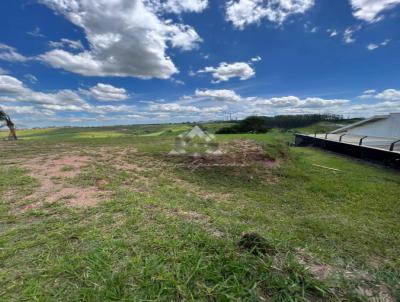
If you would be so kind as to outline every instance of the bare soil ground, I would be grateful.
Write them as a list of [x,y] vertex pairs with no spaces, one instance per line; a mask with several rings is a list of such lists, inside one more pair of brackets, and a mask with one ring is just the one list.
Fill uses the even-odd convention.
[[[119,149],[121,148],[108,148],[92,149],[88,148],[80,151],[76,150],[59,154],[49,154],[39,155],[33,158],[20,158],[15,164],[28,171],[28,175],[37,180],[39,184],[35,191],[29,196],[24,197],[23,204],[18,210],[25,211],[37,208],[47,203],[62,202],[70,206],[83,207],[94,206],[103,201],[111,197],[112,192],[104,189],[104,181],[98,181],[95,186],[83,187],[79,186],[72,181],[78,176],[93,165],[109,165],[116,168],[133,171],[141,171],[144,169],[139,166],[126,162],[125,157],[130,153],[137,151],[133,148]],[[14,196],[14,192],[10,189],[6,194],[6,199],[11,200]]]
[[76,154],[65,154],[39,157],[27,161],[21,166],[29,171],[29,175],[39,181],[39,186],[35,192],[31,195],[26,197],[26,201],[31,201],[20,209],[23,211],[39,207],[45,203],[64,202],[72,206],[93,206],[106,198],[109,192],[103,191],[96,187],[82,188],[75,186],[68,182],[79,174],[83,168],[88,166],[93,159],[87,156],[83,156]]
[[[23,205],[17,210],[25,211],[37,208],[47,203],[62,202],[69,206],[86,207],[94,206],[112,196],[112,192],[105,189],[106,180],[98,180],[94,186],[84,187],[78,185],[73,180],[97,165],[131,173],[133,178],[126,180],[123,186],[127,189],[139,192],[149,192],[151,187],[156,185],[154,177],[145,172],[163,172],[162,166],[164,162],[156,162],[154,158],[148,158],[141,156],[140,162],[135,163],[127,159],[138,151],[134,148],[123,148],[103,147],[101,148],[89,148],[54,154],[39,154],[33,158],[21,158],[9,164],[18,166],[28,171],[28,175],[35,179],[39,184],[33,193],[23,198]],[[185,189],[191,194],[201,194],[206,198],[216,198],[220,200],[224,198],[230,194],[218,194],[206,191],[202,188],[175,176],[175,178],[170,179],[171,183]],[[238,158],[237,154],[233,158],[227,153],[221,156],[215,157],[210,156],[205,160],[234,164]],[[11,189],[4,194],[7,200],[13,199],[15,191]]]

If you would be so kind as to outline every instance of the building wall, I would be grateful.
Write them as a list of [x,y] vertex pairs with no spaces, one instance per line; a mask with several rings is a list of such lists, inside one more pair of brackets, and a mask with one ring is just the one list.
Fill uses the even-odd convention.
[[383,137],[392,138],[396,138],[400,139],[400,113],[392,113],[387,119],[383,119],[363,125],[358,126],[354,128],[348,130],[347,133],[356,135],[369,136]]

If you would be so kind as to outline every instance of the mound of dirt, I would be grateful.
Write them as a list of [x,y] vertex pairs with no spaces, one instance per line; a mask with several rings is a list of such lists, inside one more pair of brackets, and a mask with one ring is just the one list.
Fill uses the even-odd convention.
[[195,169],[202,167],[237,167],[260,166],[272,168],[278,167],[281,161],[277,160],[271,160],[261,145],[252,140],[234,140],[221,144],[219,147],[220,152],[216,153],[206,153],[196,156],[188,155],[178,157],[183,159],[190,168]]

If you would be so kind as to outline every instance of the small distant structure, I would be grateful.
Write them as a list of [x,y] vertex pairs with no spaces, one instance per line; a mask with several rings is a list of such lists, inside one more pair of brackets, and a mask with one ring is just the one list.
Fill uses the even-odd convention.
[[215,141],[215,136],[212,134],[202,129],[196,124],[192,129],[179,135],[175,139],[175,148],[169,152],[169,155],[189,155],[194,157],[198,157],[204,154],[219,155],[223,152],[219,149],[219,145]]
[[388,115],[377,115],[344,127],[343,127],[331,132],[333,134],[343,134],[363,136],[389,138],[400,139],[400,113],[392,113]]
[[[15,125],[12,121],[8,114],[0,107],[0,123],[1,121],[5,122],[5,124],[9,129],[9,133],[8,140],[17,140]],[[4,126],[5,125],[0,125],[0,128]]]
[[393,165],[400,168],[400,113],[391,113],[387,115],[377,115],[349,125],[340,128],[329,133],[301,134],[295,134],[295,146],[307,146],[311,145],[317,147],[340,153],[346,154],[351,156],[382,163]]

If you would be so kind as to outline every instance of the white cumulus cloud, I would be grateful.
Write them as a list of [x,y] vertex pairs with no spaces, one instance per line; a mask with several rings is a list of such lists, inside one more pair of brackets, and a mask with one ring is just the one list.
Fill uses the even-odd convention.
[[178,103],[168,103],[162,104],[153,104],[149,106],[150,111],[172,112],[177,113],[182,113],[182,112],[186,113],[191,112],[189,113],[200,112],[200,108],[193,106],[188,106],[182,105]]
[[251,24],[260,23],[262,19],[267,19],[268,21],[280,24],[284,22],[289,16],[296,14],[303,14],[314,5],[314,0],[229,0],[226,5],[226,19],[231,22],[232,22],[235,27],[241,29]]
[[147,0],[148,5],[154,10],[158,12],[168,12],[178,14],[185,12],[194,12],[198,13],[202,11],[207,8],[208,4],[208,0],[151,0]]
[[94,113],[100,114],[113,113],[129,113],[136,112],[137,110],[136,106],[126,105],[102,105],[100,106],[93,106],[87,111]]
[[212,67],[210,66],[200,70],[196,73],[211,73],[214,79],[214,82],[217,83],[227,81],[236,77],[241,79],[239,80],[245,80],[249,79],[255,75],[255,72],[252,66],[245,62],[241,62],[231,63],[221,62],[218,67]]
[[328,107],[341,106],[350,103],[350,100],[338,99],[324,99],[316,97],[311,97],[301,100],[297,107],[310,108],[319,108]]
[[31,89],[25,86],[23,82],[13,77],[6,75],[0,75],[0,101],[3,103],[11,103],[14,105],[9,107],[10,110],[17,114],[41,113],[49,115],[54,115],[61,113],[71,112],[75,114],[89,114],[104,115],[109,113],[114,114],[119,114],[136,113],[137,109],[135,105],[102,105],[96,106],[87,102],[84,97],[95,97],[96,99],[104,101],[109,100],[124,100],[128,97],[124,88],[117,88],[111,85],[100,83],[88,90],[79,90],[63,89],[49,92],[37,91]]
[[296,96],[287,96],[283,97],[277,97],[266,99],[256,99],[253,103],[254,105],[258,105],[282,108],[285,107],[308,108],[320,108],[327,107],[338,106],[346,104],[350,102],[349,100],[333,99],[324,99],[316,97],[310,97],[303,99]]
[[274,107],[284,107],[295,106],[299,104],[300,103],[300,99],[298,97],[294,96],[286,96],[284,97],[275,97],[267,99],[256,99],[253,103],[253,105],[269,106]]
[[8,61],[13,62],[24,62],[28,60],[30,59],[18,53],[15,48],[12,47],[8,45],[0,43],[0,60]]
[[391,9],[400,4],[400,0],[350,0],[353,10],[353,15],[357,18],[363,20],[367,22],[376,22],[382,20],[383,16],[382,15],[383,12]]
[[200,97],[209,98],[216,101],[225,102],[238,102],[242,100],[241,96],[237,95],[233,90],[222,89],[220,90],[197,90],[195,91],[195,95],[196,97]]
[[377,92],[378,91],[370,89],[372,90],[368,90],[364,91],[362,95],[357,98],[366,99],[376,99],[391,102],[400,102],[400,90],[394,89],[387,89],[381,92],[377,93]]
[[5,75],[0,75],[0,94],[7,94],[11,93],[11,94],[24,92],[26,89],[21,81],[11,76]]
[[376,100],[377,99],[380,99],[386,101],[400,101],[400,90],[392,89],[387,89],[375,95]]
[[126,90],[123,88],[118,88],[108,84],[99,83],[95,86],[90,88],[90,92],[95,99],[102,101],[122,101],[127,99],[128,97]]
[[[64,49],[58,48],[41,55],[40,59],[54,67],[87,76],[129,76],[147,79],[152,78],[166,79],[178,71],[172,60],[166,53],[168,47],[175,47],[184,50],[194,49],[201,40],[197,33],[191,26],[178,23],[162,18],[162,13],[166,11],[156,12],[154,8],[155,1],[132,0],[40,0],[40,2],[62,15],[75,25],[81,28],[84,32],[90,48],[77,53],[73,53]],[[158,2],[169,5],[170,9],[177,12],[190,11],[201,11],[190,5],[194,0]],[[69,47],[74,46],[70,42]]]
[[184,105],[177,103],[159,103],[157,104],[153,104],[149,106],[149,110],[158,114],[169,114],[168,117],[174,116],[177,117],[176,113],[180,115],[180,117],[196,115],[197,117],[202,116],[207,116],[217,114],[226,111],[227,107],[214,106],[208,107],[201,107],[189,105]]

